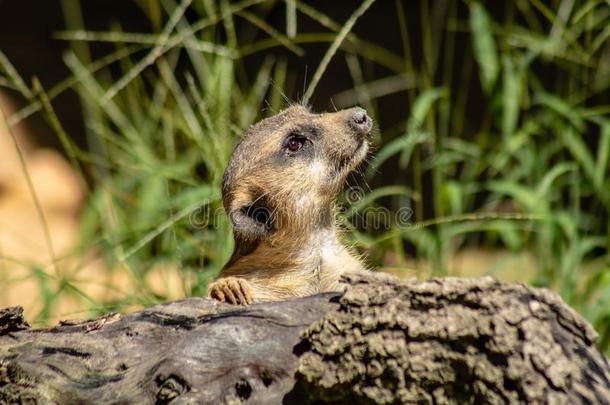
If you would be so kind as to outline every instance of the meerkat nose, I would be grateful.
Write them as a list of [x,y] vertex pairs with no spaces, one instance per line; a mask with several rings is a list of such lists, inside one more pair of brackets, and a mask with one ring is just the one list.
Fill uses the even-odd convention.
[[356,107],[351,110],[353,111],[350,116],[349,121],[350,126],[354,129],[359,136],[364,136],[368,134],[371,129],[372,125],[372,121],[364,109],[359,107]]

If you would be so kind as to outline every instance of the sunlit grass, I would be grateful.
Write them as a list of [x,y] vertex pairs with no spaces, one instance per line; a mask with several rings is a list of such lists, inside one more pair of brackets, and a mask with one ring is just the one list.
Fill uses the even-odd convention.
[[[536,264],[532,284],[552,288],[589,320],[601,334],[600,348],[610,348],[610,62],[610,5],[601,1],[555,1],[551,7],[534,0],[507,1],[501,17],[491,14],[482,1],[448,2],[436,5],[393,2],[403,45],[401,54],[388,49],[302,1],[271,2],[264,1],[140,2],[156,31],[151,33],[130,33],[115,29],[95,33],[82,26],[79,7],[66,1],[66,30],[55,35],[73,44],[64,61],[73,74],[47,91],[38,84],[28,85],[2,55],[0,83],[29,100],[29,105],[9,118],[10,125],[40,111],[58,135],[69,159],[89,189],[82,220],[81,244],[74,256],[93,250],[103,255],[107,272],[122,272],[134,286],[129,295],[107,300],[93,300],[69,278],[79,271],[63,272],[59,282],[37,267],[31,273],[39,282],[43,308],[37,320],[44,323],[63,294],[79,295],[82,308],[98,313],[162,301],[171,296],[151,287],[146,274],[156,266],[169,266],[183,281],[183,295],[201,295],[229,257],[233,246],[228,221],[221,215],[209,226],[193,227],[190,212],[203,205],[207,214],[221,209],[220,180],[234,143],[246,126],[285,107],[290,86],[291,68],[274,50],[283,49],[302,56],[308,43],[325,43],[329,49],[319,66],[310,67],[313,79],[301,94],[310,100],[331,58],[346,62],[355,86],[334,99],[340,109],[356,103],[365,106],[376,119],[379,99],[397,93],[404,97],[404,119],[396,125],[378,130],[376,156],[362,174],[373,188],[346,213],[351,216],[368,207],[382,205],[394,212],[401,207],[413,208],[415,225],[377,230],[355,227],[349,241],[377,267],[403,267],[414,258],[426,266],[414,266],[420,277],[450,275],[449,258],[466,248],[504,249],[517,255],[530,254]],[[89,142],[85,151],[71,143],[52,107],[53,99],[69,88],[79,92]],[[264,18],[273,7],[285,7],[286,31],[270,26]],[[112,43],[116,50],[99,60],[91,60],[89,43]],[[244,64],[251,54],[265,54],[255,77],[245,77]],[[313,18],[321,27],[318,32],[300,32],[300,20]],[[350,23],[358,24],[359,13],[375,2],[365,1],[351,12]],[[388,74],[374,74],[369,65],[379,64]],[[414,24],[410,6],[420,12],[418,24]],[[197,18],[183,16],[188,6]]]

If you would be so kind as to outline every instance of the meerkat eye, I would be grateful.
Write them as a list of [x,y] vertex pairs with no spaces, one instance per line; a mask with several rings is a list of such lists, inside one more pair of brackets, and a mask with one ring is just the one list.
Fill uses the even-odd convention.
[[296,135],[293,135],[288,138],[285,145],[285,150],[290,153],[294,153],[298,151],[304,146],[307,141],[308,140],[304,137]]

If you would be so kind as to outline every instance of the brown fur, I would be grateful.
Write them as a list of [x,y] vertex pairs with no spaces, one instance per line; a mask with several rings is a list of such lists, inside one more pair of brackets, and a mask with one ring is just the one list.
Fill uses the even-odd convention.
[[[362,109],[354,108],[333,113],[314,114],[302,106],[292,106],[276,115],[263,120],[248,129],[235,149],[223,180],[223,202],[234,228],[235,249],[232,257],[220,274],[220,278],[209,286],[209,295],[219,300],[245,305],[257,301],[270,301],[315,294],[320,292],[340,290],[338,282],[341,273],[363,269],[362,263],[340,242],[335,221],[334,202],[348,175],[365,157],[368,149],[367,135],[371,127],[371,121]],[[297,152],[291,151],[287,145],[290,140],[303,145]]]

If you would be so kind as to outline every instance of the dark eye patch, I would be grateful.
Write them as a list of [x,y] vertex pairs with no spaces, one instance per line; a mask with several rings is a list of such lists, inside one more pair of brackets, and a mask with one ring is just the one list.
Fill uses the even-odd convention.
[[314,143],[321,133],[321,128],[312,124],[303,124],[305,125],[294,126],[288,129],[278,152],[277,159],[277,163],[285,164],[296,157],[300,157],[304,158],[313,156],[314,152]]
[[303,125],[290,131],[286,137],[283,146],[283,150],[287,156],[293,156],[300,154],[313,145],[313,141],[320,135],[320,129],[314,125]]
[[286,152],[290,154],[294,154],[304,147],[308,140],[307,138],[297,135],[291,135],[286,141],[284,148],[285,148]]

